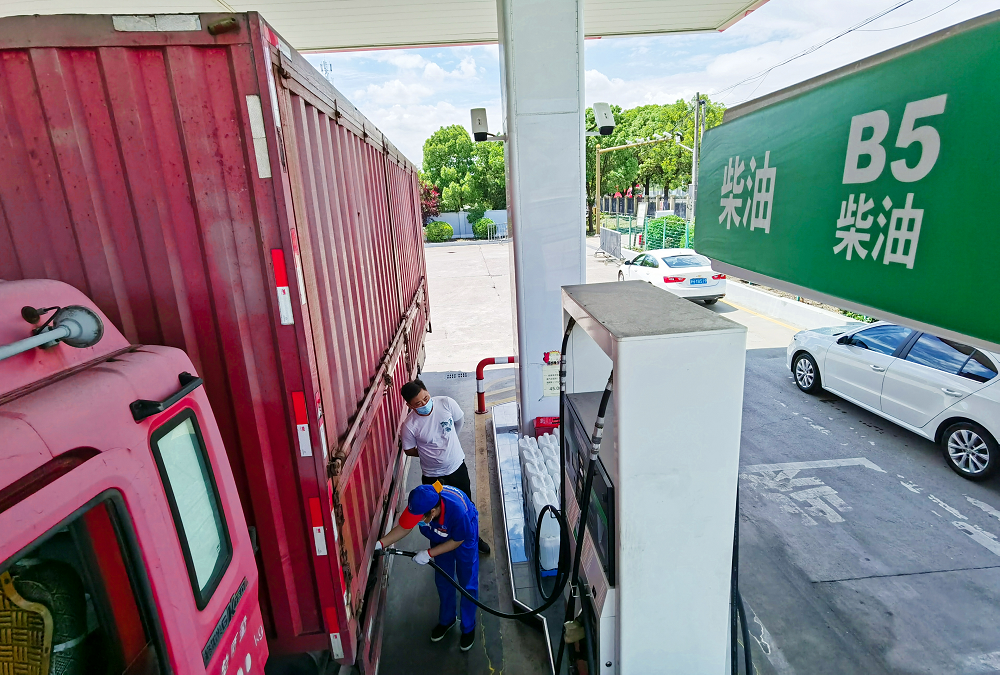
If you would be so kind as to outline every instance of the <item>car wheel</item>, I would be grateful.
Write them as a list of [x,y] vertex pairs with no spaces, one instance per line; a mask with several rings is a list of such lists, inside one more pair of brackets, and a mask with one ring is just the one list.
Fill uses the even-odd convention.
[[985,480],[995,473],[998,467],[1000,451],[996,440],[980,425],[970,422],[959,422],[947,428],[941,438],[941,445],[946,461],[953,470],[963,477],[975,481]]
[[624,273],[621,271],[619,271],[618,275],[618,279],[619,281],[623,281],[625,280]]
[[820,375],[816,362],[809,354],[804,353],[797,356],[794,361],[792,369],[795,381],[800,390],[806,393],[815,394],[819,392],[821,388]]
[[717,303],[718,302],[718,298],[710,298],[712,299],[708,299],[704,300],[704,304],[707,306],[713,305]]

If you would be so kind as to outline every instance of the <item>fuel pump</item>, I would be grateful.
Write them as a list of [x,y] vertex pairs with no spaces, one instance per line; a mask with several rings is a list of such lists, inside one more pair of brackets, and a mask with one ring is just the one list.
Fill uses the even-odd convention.
[[[566,349],[566,391],[561,435],[565,460],[565,511],[569,524],[576,524],[579,512],[588,504],[578,585],[569,601],[583,607],[581,620],[592,612],[597,669],[601,675],[632,675],[638,673],[730,673],[730,608],[746,335],[746,328],[708,309],[640,281],[563,287],[563,323],[576,322]],[[592,445],[590,434],[610,373],[614,372],[614,391],[604,417],[604,432],[592,483],[588,491],[584,475]]]

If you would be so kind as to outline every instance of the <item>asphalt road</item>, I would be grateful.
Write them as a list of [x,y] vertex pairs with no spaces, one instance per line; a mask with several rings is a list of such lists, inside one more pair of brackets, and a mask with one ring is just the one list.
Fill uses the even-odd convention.
[[798,391],[785,365],[785,349],[748,350],[741,454],[740,505],[740,580],[754,638],[755,669],[760,673],[836,674],[923,673],[998,673],[1000,666],[1000,478],[977,484],[959,477],[946,466],[936,445],[832,395],[811,396]]

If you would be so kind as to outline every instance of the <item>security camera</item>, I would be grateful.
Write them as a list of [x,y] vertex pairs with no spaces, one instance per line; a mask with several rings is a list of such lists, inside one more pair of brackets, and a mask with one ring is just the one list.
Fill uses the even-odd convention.
[[487,112],[485,108],[475,108],[471,110],[471,116],[473,135],[476,142],[486,141],[489,137],[487,116]]
[[605,102],[595,102],[593,105],[595,120],[600,135],[605,136],[612,134],[615,127],[615,120],[609,104]]
[[679,132],[675,132],[674,134],[674,138],[678,143],[683,140],[683,135]]

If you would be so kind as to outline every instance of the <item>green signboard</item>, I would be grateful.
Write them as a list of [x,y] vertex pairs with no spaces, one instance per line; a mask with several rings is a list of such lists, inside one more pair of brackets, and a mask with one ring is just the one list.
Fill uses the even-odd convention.
[[696,249],[721,263],[722,271],[884,319],[898,321],[1000,352],[1000,12],[994,12],[727,112],[725,123],[704,133],[697,201]]

